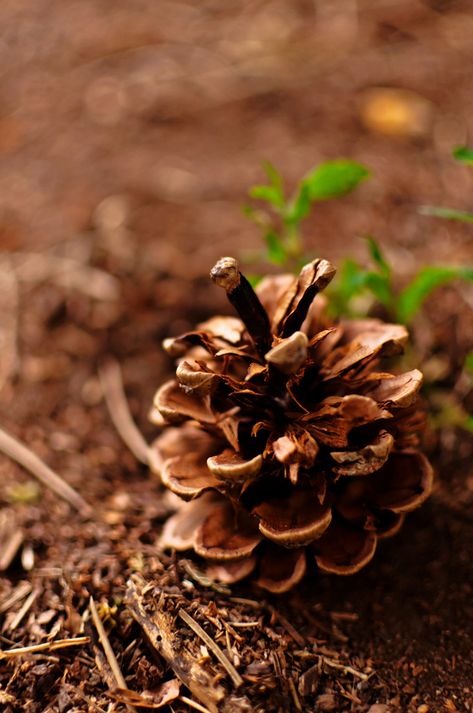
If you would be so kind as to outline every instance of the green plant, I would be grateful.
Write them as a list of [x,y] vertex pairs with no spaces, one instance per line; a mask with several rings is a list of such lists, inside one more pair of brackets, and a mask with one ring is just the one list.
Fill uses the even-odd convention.
[[[297,272],[303,264],[311,259],[305,252],[301,230],[301,222],[309,215],[314,204],[345,195],[353,190],[371,174],[366,167],[352,160],[338,159],[319,164],[300,180],[290,198],[286,198],[283,177],[269,161],[263,164],[269,183],[256,185],[250,188],[249,196],[264,206],[244,205],[244,213],[260,227],[266,246],[264,256],[266,260],[287,270]],[[433,265],[423,267],[403,289],[397,290],[394,283],[392,269],[380,246],[373,237],[367,236],[366,241],[372,265],[367,268],[351,258],[345,259],[330,291],[332,312],[334,316],[355,315],[361,311],[355,307],[360,298],[370,297],[384,306],[390,318],[405,325],[411,323],[424,301],[433,290],[455,279],[473,280],[473,266],[443,266]],[[473,166],[473,150],[464,147],[454,150],[455,158]],[[363,312],[367,310],[365,298],[363,302]]]
[[[283,180],[279,172],[269,163],[263,164],[270,184],[253,186],[249,192],[250,197],[265,204],[263,208],[257,208],[252,205],[246,205],[243,212],[261,228],[266,247],[264,256],[269,262],[297,273],[301,265],[311,259],[305,252],[301,231],[301,223],[309,214],[314,203],[344,195],[352,190],[369,175],[369,170],[354,161],[336,160],[321,164],[308,173],[299,183],[290,199],[285,196]],[[452,266],[430,265],[422,267],[402,289],[397,289],[392,268],[381,247],[373,237],[367,235],[366,240],[371,264],[365,266],[350,258],[344,260],[335,279],[329,288],[330,297],[329,308],[333,317],[348,316],[365,316],[376,302],[383,305],[389,319],[408,325],[413,321],[424,301],[434,290],[455,279],[473,280],[473,266]],[[436,416],[432,424],[439,427],[446,424],[459,426],[473,433],[473,417],[452,397],[435,389],[431,393],[432,404],[437,399]],[[423,212],[473,222],[473,214],[460,213],[449,209],[424,208]],[[456,149],[453,156],[469,165],[473,165],[473,149],[463,148]],[[473,374],[473,352],[466,356],[465,372]]]
[[253,204],[244,206],[244,213],[261,228],[266,246],[265,258],[271,263],[281,266],[292,271],[297,271],[306,260],[301,232],[301,224],[311,211],[313,204],[346,195],[357,187],[359,183],[369,176],[368,169],[355,161],[344,159],[338,159],[322,163],[312,169],[299,181],[294,192],[290,197],[286,196],[283,180],[281,175],[271,163],[265,161],[263,165],[269,184],[254,185],[249,191],[249,197],[263,205],[255,207]]
[[[465,211],[445,207],[431,206],[427,205],[420,208],[420,212],[425,215],[463,222],[466,223],[473,223],[473,212]],[[466,146],[461,146],[454,149],[453,156],[456,160],[468,166],[473,166],[473,149]]]
[[407,325],[411,323],[424,301],[433,290],[455,279],[473,280],[473,267],[463,266],[426,266],[421,269],[404,288],[398,291],[394,287],[392,277],[392,269],[384,255],[380,246],[372,237],[367,237],[367,244],[373,264],[372,268],[366,269],[354,260],[348,259],[343,262],[338,282],[334,286],[333,297],[336,310],[338,314],[352,314],[354,300],[361,295],[369,293],[380,303],[385,307],[390,317],[396,321]]

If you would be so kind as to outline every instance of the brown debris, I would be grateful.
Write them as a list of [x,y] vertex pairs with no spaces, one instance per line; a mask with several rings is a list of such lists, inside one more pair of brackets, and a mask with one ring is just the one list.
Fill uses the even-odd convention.
[[225,693],[222,687],[213,683],[211,677],[180,642],[175,632],[174,617],[159,606],[159,593],[157,605],[150,601],[146,594],[153,590],[141,578],[136,577],[128,583],[127,602],[130,612],[142,629],[150,643],[165,659],[178,678],[211,713],[217,713],[219,703],[223,700]]

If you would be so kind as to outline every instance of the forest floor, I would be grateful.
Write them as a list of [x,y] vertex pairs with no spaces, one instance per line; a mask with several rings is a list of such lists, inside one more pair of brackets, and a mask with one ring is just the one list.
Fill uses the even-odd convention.
[[[374,176],[349,198],[321,205],[307,223],[307,249],[336,263],[345,255],[364,256],[363,234],[374,234],[381,242],[401,283],[421,265],[472,262],[471,228],[420,215],[421,204],[471,208],[472,174],[451,159],[452,147],[468,141],[473,113],[471,83],[473,12],[469,1],[345,1],[331,11],[312,1],[244,2],[230,8],[215,2],[116,1],[112,13],[104,1],[5,0],[0,11],[1,26],[9,28],[0,47],[2,61],[0,135],[0,308],[0,427],[26,444],[82,496],[92,509],[82,513],[5,456],[0,457],[0,709],[6,713],[151,710],[161,704],[169,711],[351,711],[358,713],[473,711],[473,562],[473,438],[450,424],[427,434],[426,446],[438,478],[429,503],[408,517],[400,534],[384,543],[369,566],[349,579],[318,575],[284,597],[266,596],[249,582],[223,590],[201,576],[197,559],[160,555],[155,546],[168,509],[159,483],[125,446],[110,418],[99,373],[110,356],[120,365],[130,411],[148,443],[157,435],[147,418],[154,392],[173,370],[159,343],[217,312],[230,313],[220,291],[208,281],[208,270],[222,254],[243,255],[259,246],[256,230],[240,213],[248,186],[261,179],[260,161],[268,158],[280,168],[290,184],[321,159],[349,156],[369,166]],[[472,288],[454,284],[433,295],[414,325],[419,352],[439,390],[473,406],[460,366],[465,353],[473,348]],[[362,120],[366,91],[385,86],[409,90],[422,104],[420,127],[403,136],[387,136]],[[124,691],[103,648],[93,614],[95,604],[129,692]],[[23,653],[3,653],[20,647],[34,647]],[[214,644],[228,659],[216,659]],[[204,641],[199,624],[215,644]]]

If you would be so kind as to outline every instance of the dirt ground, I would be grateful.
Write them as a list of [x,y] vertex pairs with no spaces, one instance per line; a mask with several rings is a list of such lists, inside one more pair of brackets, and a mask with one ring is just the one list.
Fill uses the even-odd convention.
[[[142,616],[175,627],[176,651],[190,650],[213,684],[225,692],[215,711],[352,711],[361,713],[473,711],[473,579],[473,494],[472,437],[450,425],[428,435],[426,444],[437,471],[437,488],[427,505],[409,517],[399,535],[383,544],[371,565],[351,578],[316,577],[285,597],[266,597],[249,583],[216,592],[195,570],[199,562],[158,556],[154,544],[167,511],[159,484],[121,441],[105,406],[98,370],[108,355],[120,362],[130,410],[147,440],[157,435],[147,416],[154,392],[173,367],[159,345],[165,336],[179,333],[217,310],[229,311],[220,292],[207,281],[208,268],[223,254],[243,255],[259,247],[259,234],[240,212],[249,185],[262,179],[261,161],[268,158],[280,168],[290,186],[317,161],[344,156],[369,165],[374,176],[348,198],[319,206],[305,226],[308,249],[336,263],[346,255],[364,256],[363,234],[375,234],[387,252],[400,283],[424,263],[473,263],[472,228],[420,215],[423,203],[471,209],[473,173],[451,160],[451,149],[472,139],[473,9],[469,0],[284,0],[231,3],[138,0],[134,3],[93,0],[3,0],[0,9],[0,308],[0,425],[39,455],[94,508],[85,517],[8,458],[0,455],[0,650],[86,636],[85,643],[0,658],[0,710],[10,712],[123,711],[160,699],[160,684],[173,678],[176,669],[156,653]],[[473,296],[469,287],[453,285],[432,297],[415,329],[439,386],[473,401],[460,377],[460,360],[472,346]],[[368,90],[381,87],[403,89],[420,110],[419,126],[395,137],[375,129],[363,114]],[[88,614],[91,595],[98,606],[128,688],[151,697],[130,701],[121,695]],[[238,686],[177,614],[184,608],[231,657],[244,684]],[[212,702],[183,687],[165,711],[212,710]]]

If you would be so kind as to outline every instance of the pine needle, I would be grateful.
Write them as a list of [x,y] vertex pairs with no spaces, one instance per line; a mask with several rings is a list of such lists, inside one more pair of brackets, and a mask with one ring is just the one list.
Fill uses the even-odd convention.
[[[93,597],[90,597],[89,605],[95,627],[104,651],[106,658],[116,682],[117,687],[121,689],[128,690],[128,688],[111,645],[105,629],[99,616],[97,610]],[[135,711],[134,707],[128,704],[127,707],[130,711]]]
[[81,637],[62,639],[23,647],[15,648],[4,651],[0,651],[0,660],[22,655],[46,651],[48,652],[63,648],[68,648],[74,646],[80,646],[89,643],[90,639],[86,636],[81,636]]
[[180,609],[178,613],[183,620],[205,643],[224,667],[236,687],[238,687],[243,684],[243,680],[240,675],[229,661],[223,652],[205,631],[185,610]]
[[90,506],[79,494],[48,466],[32,451],[22,443],[2,429],[0,427],[0,451],[15,461],[31,473],[46,486],[66,501],[85,516],[90,515],[92,511]]
[[112,421],[118,433],[123,441],[138,460],[148,466],[149,460],[149,447],[136,425],[131,416],[124,390],[120,366],[117,361],[110,359],[99,368],[99,376],[108,410]]

